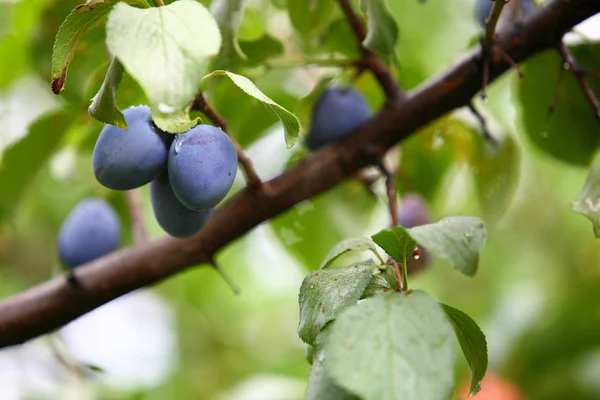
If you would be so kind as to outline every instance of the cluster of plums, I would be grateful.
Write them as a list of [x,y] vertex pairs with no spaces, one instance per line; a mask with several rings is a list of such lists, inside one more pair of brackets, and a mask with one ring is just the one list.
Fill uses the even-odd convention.
[[[144,105],[123,110],[128,130],[107,124],[101,132],[94,148],[92,162],[95,177],[103,186],[115,190],[131,190],[149,183],[152,208],[159,225],[170,235],[181,238],[190,236],[201,230],[208,220],[214,207],[225,198],[232,185],[236,174],[238,161],[235,147],[230,139],[221,129],[208,125],[201,124],[182,134],[172,135],[159,130],[152,120],[150,109]],[[87,198],[78,203],[64,222],[60,230],[58,243],[60,259],[67,266],[73,268],[105,255],[117,249],[121,235],[121,227],[116,213],[106,201],[96,198]],[[306,141],[310,150],[317,150],[325,145],[343,138],[370,119],[371,112],[363,96],[353,88],[346,86],[329,86],[314,106],[311,125]]]
[[[181,238],[190,236],[201,230],[207,222],[214,207],[224,199],[232,186],[237,172],[237,154],[233,142],[221,129],[208,125],[200,124],[182,134],[172,135],[159,130],[152,120],[150,108],[136,105],[123,111],[128,131],[112,125],[106,125],[101,132],[94,148],[92,162],[94,174],[99,183],[108,188],[116,190],[131,190],[149,183],[152,208],[159,225],[170,235]],[[106,202],[99,199],[85,199],[78,204],[64,222],[59,235],[59,253],[62,261],[66,266],[74,267],[116,250],[120,237],[120,228],[115,213]]]

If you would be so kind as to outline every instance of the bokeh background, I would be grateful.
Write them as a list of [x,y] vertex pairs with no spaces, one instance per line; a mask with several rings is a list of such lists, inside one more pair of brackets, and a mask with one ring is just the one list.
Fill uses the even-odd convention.
[[[427,290],[438,300],[464,310],[482,326],[489,342],[490,372],[478,399],[600,399],[600,246],[587,219],[571,211],[570,203],[577,198],[597,150],[600,130],[573,79],[566,74],[556,96],[556,113],[547,117],[561,61],[549,51],[523,65],[523,80],[513,70],[491,85],[487,102],[476,101],[499,145],[495,149],[482,139],[481,127],[467,109],[459,110],[421,130],[387,158],[397,168],[399,195],[416,191],[427,200],[435,221],[447,215],[475,215],[484,219],[489,233],[477,276],[469,280],[438,260],[408,281],[411,287]],[[301,400],[309,373],[304,346],[296,334],[298,319],[297,291],[304,276],[317,267],[330,248],[343,238],[373,233],[389,224],[382,181],[375,184],[375,197],[360,182],[350,181],[332,191],[302,203],[278,218],[263,224],[219,253],[217,260],[242,290],[237,297],[211,267],[193,268],[150,289],[139,290],[93,311],[54,334],[0,352],[0,400],[50,399],[179,400]],[[93,29],[80,42],[63,92],[57,97],[50,90],[52,44],[61,22],[79,2],[71,0],[0,0],[0,297],[8,297],[61,273],[56,252],[56,237],[61,222],[75,204],[85,196],[103,196],[115,206],[126,229],[123,247],[132,243],[124,194],[105,189],[95,181],[91,168],[91,151],[102,125],[87,115],[88,103],[102,83],[110,58],[105,46],[103,26]],[[346,82],[354,76],[342,68],[302,67],[303,59],[348,58],[357,56],[354,40],[334,1],[280,0],[249,0],[238,38],[248,61],[235,59],[227,68],[250,77],[263,92],[293,112],[308,126],[315,86],[330,78]],[[447,68],[476,43],[479,32],[471,0],[388,1],[400,29],[397,75],[404,88],[411,89]],[[263,178],[273,178],[306,154],[300,145],[286,151],[281,127],[262,105],[253,102],[229,82],[222,81],[210,88],[210,103],[229,120],[230,129],[247,151]],[[600,69],[599,19],[584,24],[567,38],[584,66]],[[119,89],[118,104],[123,108],[145,102],[144,95],[128,75]],[[383,97],[374,79],[366,73],[354,82],[376,111]],[[146,186],[141,191],[147,229],[152,239],[164,235],[153,218]],[[457,358],[457,394],[470,376],[465,361]],[[232,194],[244,185],[239,173]],[[600,78],[594,85],[600,95]]]

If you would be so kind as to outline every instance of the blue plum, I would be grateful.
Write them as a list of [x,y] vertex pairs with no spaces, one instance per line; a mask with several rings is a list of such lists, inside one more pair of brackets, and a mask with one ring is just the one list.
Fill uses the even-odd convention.
[[[404,195],[398,211],[398,219],[401,226],[408,228],[431,223],[431,218],[425,201],[417,194],[410,193]],[[407,264],[407,268],[410,273],[414,273],[423,269],[429,265],[431,261],[431,255],[424,249],[419,246],[418,249],[418,257],[408,257]]]
[[154,179],[166,169],[169,144],[173,135],[160,131],[153,123],[150,109],[146,106],[138,106],[128,108],[122,112],[128,125],[128,131],[112,125],[106,125],[102,130],[94,147],[92,163],[95,176],[102,185],[108,188],[118,190],[130,190],[145,185]]
[[168,159],[168,170],[169,178],[173,191],[181,203],[192,210],[207,210],[215,206],[224,199],[232,186],[237,172],[238,159],[235,147],[231,140],[221,129],[208,125],[200,124],[185,133],[178,135],[170,147]]
[[70,268],[74,268],[110,253],[118,248],[121,237],[121,226],[118,218],[112,207],[104,200],[97,198],[87,198],[82,200],[74,207],[61,226],[58,238],[58,244],[59,258],[64,265]]
[[330,143],[338,140],[348,135],[371,118],[371,113],[369,107],[364,98],[360,93],[351,87],[345,86],[331,86],[326,89],[313,108],[312,117],[310,128],[306,138],[306,142],[310,150],[314,151]]
[[150,195],[153,211],[156,219],[165,232],[174,237],[183,238],[191,236],[202,229],[210,217],[212,210],[204,211],[193,211],[186,207],[178,200],[173,191],[169,181],[168,173],[166,172],[150,183]]

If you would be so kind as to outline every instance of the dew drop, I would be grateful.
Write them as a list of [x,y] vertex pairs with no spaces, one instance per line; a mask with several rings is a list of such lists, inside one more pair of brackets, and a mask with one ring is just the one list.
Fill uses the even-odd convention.
[[185,140],[185,138],[181,135],[179,135],[176,140],[175,144],[174,149],[175,154],[179,154],[179,153],[181,150],[181,148]]
[[421,255],[421,250],[418,248],[417,248],[413,251],[412,256],[414,260],[416,260],[420,259]]

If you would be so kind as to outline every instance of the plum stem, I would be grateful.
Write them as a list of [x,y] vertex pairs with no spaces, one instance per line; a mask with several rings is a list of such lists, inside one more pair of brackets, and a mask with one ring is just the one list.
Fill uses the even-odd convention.
[[128,209],[132,224],[132,235],[134,244],[141,244],[147,242],[147,236],[145,224],[144,222],[142,205],[140,193],[137,189],[124,191],[124,194]]
[[243,150],[235,138],[232,136],[227,127],[227,121],[213,108],[208,103],[201,90],[193,100],[191,104],[191,109],[197,111],[201,112],[215,124],[221,128],[229,137],[232,141],[235,147],[239,163],[243,172],[244,172],[246,182],[249,187],[255,188],[261,186],[262,182],[255,170],[250,159],[245,154]]
[[510,0],[491,0],[495,2],[485,23],[486,27],[484,38],[484,46],[488,52],[494,44],[495,37],[496,27],[500,19],[501,13],[504,7]]
[[[378,167],[381,172],[386,178],[386,183],[387,195],[392,227],[400,225],[398,215],[398,205],[396,197],[396,189],[394,179],[394,174],[387,168],[382,159],[378,163]],[[390,258],[390,262],[393,267],[398,287],[398,291],[403,291],[407,290],[406,268],[403,267],[401,271],[399,264],[394,260]]]
[[578,63],[562,41],[558,46],[558,50],[564,62],[563,69],[569,69],[573,74],[581,90],[592,108],[596,118],[600,122],[600,104],[593,91],[590,87],[584,77],[590,72],[580,67]]
[[365,47],[363,43],[366,36],[366,30],[361,20],[354,11],[349,0],[338,0],[339,5],[345,17],[348,21],[357,39],[362,58],[353,64],[358,67],[359,71],[366,69],[370,70],[374,75],[385,94],[388,101],[392,103],[406,99],[406,95],[392,75],[385,63],[371,50]]

